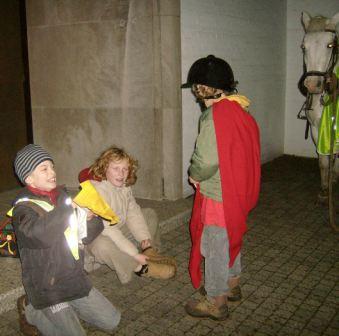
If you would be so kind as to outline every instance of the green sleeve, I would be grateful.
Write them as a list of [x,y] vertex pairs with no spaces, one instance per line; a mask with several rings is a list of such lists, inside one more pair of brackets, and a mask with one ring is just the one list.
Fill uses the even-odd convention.
[[215,132],[214,123],[213,119],[210,117],[201,119],[200,124],[200,131],[196,141],[195,149],[191,159],[191,164],[189,168],[189,176],[195,180],[201,182],[206,180],[212,177],[218,170],[219,166]]

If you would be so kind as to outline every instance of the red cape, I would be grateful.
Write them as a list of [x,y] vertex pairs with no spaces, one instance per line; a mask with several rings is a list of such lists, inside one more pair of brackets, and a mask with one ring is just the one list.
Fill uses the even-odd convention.
[[[226,229],[228,234],[230,259],[229,268],[233,265],[235,259],[239,253],[241,248],[243,235],[247,230],[246,221],[249,212],[256,204],[259,196],[261,168],[260,161],[260,147],[259,130],[255,120],[250,114],[243,110],[238,103],[225,99],[213,105],[213,115],[218,151],[219,165]],[[203,224],[201,221],[201,206],[202,196],[198,187],[196,191],[190,224],[190,229],[192,244],[189,266],[189,270],[193,286],[197,289],[200,285],[201,279],[201,271],[200,266],[202,259],[200,248],[201,237],[203,229]]]

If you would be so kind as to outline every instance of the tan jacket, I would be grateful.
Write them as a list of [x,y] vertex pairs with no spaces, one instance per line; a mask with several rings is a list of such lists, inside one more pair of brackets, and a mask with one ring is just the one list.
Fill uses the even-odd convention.
[[139,242],[146,239],[151,239],[151,235],[139,205],[136,202],[130,187],[124,187],[120,188],[114,187],[109,181],[105,180],[100,182],[96,181],[91,181],[91,182],[99,193],[117,215],[119,218],[119,223],[112,226],[110,226],[108,221],[104,221],[105,228],[102,234],[110,237],[120,250],[132,256],[134,256],[139,253],[137,247],[125,236],[124,232],[129,232],[123,229],[127,226],[134,239]]

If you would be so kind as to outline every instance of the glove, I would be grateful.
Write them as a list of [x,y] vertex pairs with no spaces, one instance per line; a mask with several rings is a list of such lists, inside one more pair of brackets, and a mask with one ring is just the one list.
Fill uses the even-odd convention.
[[151,247],[148,247],[142,251],[142,254],[146,255],[149,259],[148,260],[154,263],[168,265],[173,266],[177,271],[177,264],[175,258],[170,256],[165,256],[158,254],[156,250],[150,246]]

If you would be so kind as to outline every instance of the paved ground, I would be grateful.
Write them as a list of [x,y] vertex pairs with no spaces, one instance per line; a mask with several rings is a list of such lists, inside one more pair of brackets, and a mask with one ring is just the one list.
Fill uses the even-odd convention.
[[[244,241],[242,287],[244,297],[241,302],[230,304],[231,315],[228,321],[222,322],[195,319],[185,315],[184,306],[189,298],[200,296],[192,288],[187,271],[190,242],[187,221],[183,220],[182,226],[163,235],[163,245],[166,253],[175,255],[179,265],[178,274],[174,280],[165,281],[142,279],[136,279],[127,285],[121,286],[114,273],[103,266],[90,274],[94,283],[122,312],[122,321],[114,335],[138,335],[146,336],[157,335],[195,335],[263,335],[301,335],[305,336],[320,335],[339,335],[338,299],[339,295],[339,257],[338,233],[333,233],[328,224],[326,209],[316,203],[316,198],[319,182],[316,160],[284,156],[264,166],[260,201],[256,209],[252,212],[248,222],[249,230]],[[17,314],[15,309],[0,315],[0,335],[21,335],[18,329]],[[86,326],[89,335],[107,335]]]

